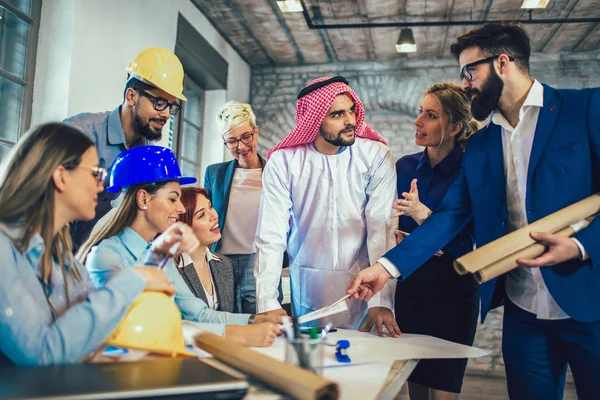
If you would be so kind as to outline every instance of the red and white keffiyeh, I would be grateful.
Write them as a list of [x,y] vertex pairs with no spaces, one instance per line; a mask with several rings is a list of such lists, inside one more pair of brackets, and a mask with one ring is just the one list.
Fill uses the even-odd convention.
[[[279,149],[287,148],[310,143],[314,141],[327,112],[333,103],[337,95],[347,93],[352,99],[355,105],[356,126],[355,135],[361,138],[373,140],[381,142],[387,145],[387,141],[380,135],[364,122],[364,106],[354,91],[346,84],[342,82],[332,82],[305,95],[298,100],[296,110],[296,128],[291,132],[279,143],[268,152],[267,156],[267,160],[273,152]],[[311,81],[307,86],[333,78],[328,76]]]

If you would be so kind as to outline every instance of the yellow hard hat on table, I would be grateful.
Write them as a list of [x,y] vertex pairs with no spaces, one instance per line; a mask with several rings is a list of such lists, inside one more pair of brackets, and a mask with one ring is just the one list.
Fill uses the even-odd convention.
[[182,330],[182,318],[179,310],[173,299],[163,293],[157,292],[145,292],[137,297],[124,318],[110,336],[106,339],[105,344],[127,349],[143,350],[172,357],[183,356],[197,358],[194,353],[185,350],[185,341]]
[[184,101],[188,100],[183,94],[183,88],[184,72],[182,64],[176,55],[168,49],[159,47],[155,47],[142,50],[129,65],[126,70],[134,77],[152,85],[177,98]]

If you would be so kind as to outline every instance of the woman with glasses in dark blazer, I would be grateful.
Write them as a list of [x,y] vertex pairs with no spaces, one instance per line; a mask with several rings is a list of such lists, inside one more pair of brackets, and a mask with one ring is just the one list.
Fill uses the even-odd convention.
[[236,296],[237,300],[237,308],[239,312],[252,314],[256,312],[256,287],[254,277],[255,234],[262,190],[262,171],[265,161],[257,152],[257,144],[259,131],[256,122],[256,118],[249,104],[230,101],[221,107],[218,114],[218,123],[224,144],[233,156],[234,160],[208,166],[205,173],[204,187],[210,192],[213,206],[218,215],[222,238],[212,245],[211,250],[226,256],[232,261],[238,284]]

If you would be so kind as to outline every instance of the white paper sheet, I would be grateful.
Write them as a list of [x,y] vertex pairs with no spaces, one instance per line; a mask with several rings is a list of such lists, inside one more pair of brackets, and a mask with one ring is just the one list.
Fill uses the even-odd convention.
[[343,312],[348,310],[346,301],[345,300],[351,296],[346,294],[345,296],[328,306],[324,307],[320,309],[304,315],[298,318],[298,323],[302,324],[308,322],[328,316]]
[[[341,367],[399,360],[418,359],[465,358],[475,358],[489,355],[491,351],[455,343],[429,336],[413,334],[404,334],[402,338],[380,337],[369,333],[341,329],[326,336],[325,342],[335,345],[338,340],[350,340],[350,347],[347,352],[352,363],[338,363],[335,357],[335,346],[324,346],[324,367]],[[285,339],[280,337],[275,342],[270,348],[255,348],[255,350],[284,362],[285,354]]]

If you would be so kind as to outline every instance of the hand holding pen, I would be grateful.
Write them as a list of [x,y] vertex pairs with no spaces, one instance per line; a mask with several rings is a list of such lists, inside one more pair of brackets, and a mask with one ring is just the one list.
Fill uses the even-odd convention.
[[169,227],[169,228],[155,239],[151,247],[152,253],[158,254],[164,257],[173,257],[182,253],[189,253],[195,250],[200,244],[197,238],[189,226],[181,222],[177,222]]

